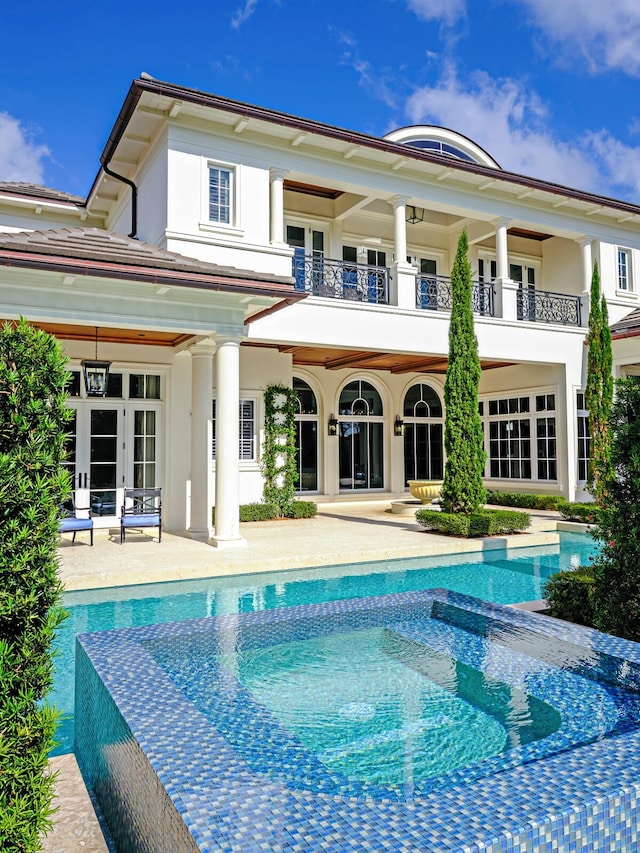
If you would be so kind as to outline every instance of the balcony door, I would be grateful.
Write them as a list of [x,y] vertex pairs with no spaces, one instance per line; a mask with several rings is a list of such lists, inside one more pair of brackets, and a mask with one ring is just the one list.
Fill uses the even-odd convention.
[[532,266],[528,266],[518,263],[510,263],[509,268],[509,276],[511,280],[518,283],[520,292],[519,294],[517,314],[518,319],[532,320],[536,320],[536,306],[535,301],[536,279],[536,269]]
[[293,276],[295,280],[297,290],[309,291],[316,294],[321,294],[324,280],[323,269],[323,261],[325,254],[325,235],[324,231],[306,226],[295,224],[286,224],[286,243],[294,249],[293,262]]

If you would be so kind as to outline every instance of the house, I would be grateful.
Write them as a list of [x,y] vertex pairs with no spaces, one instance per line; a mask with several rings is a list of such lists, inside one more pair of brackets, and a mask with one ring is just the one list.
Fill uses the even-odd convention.
[[[640,206],[504,171],[486,151],[460,133],[439,127],[407,127],[377,138],[142,76],[133,81],[102,153],[96,178],[85,199],[30,184],[0,183],[0,319],[24,317],[57,335],[68,355],[75,419],[68,463],[80,501],[90,500],[98,526],[114,524],[124,486],[163,486],[166,527],[207,537],[217,546],[241,544],[237,506],[261,499],[260,442],[267,385],[291,384],[300,398],[297,424],[300,495],[317,499],[403,495],[408,479],[439,479],[443,472],[443,387],[447,362],[451,266],[460,230],[467,228],[474,277],[473,302],[482,373],[479,401],[487,448],[486,485],[491,488],[558,493],[572,500],[583,496],[588,448],[584,390],[590,279],[597,259],[615,333],[616,373],[639,371]],[[85,361],[111,363],[105,396],[88,396],[81,372]],[[216,505],[216,530],[211,527],[211,506]]]

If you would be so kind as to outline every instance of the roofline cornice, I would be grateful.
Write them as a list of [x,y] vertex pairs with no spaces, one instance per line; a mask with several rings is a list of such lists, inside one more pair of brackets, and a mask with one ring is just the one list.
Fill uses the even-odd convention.
[[281,299],[284,297],[293,302],[306,297],[306,293],[293,291],[294,279],[290,283],[260,280],[259,276],[246,277],[242,276],[235,277],[227,275],[208,275],[185,272],[178,273],[167,270],[124,264],[109,263],[56,256],[44,256],[36,253],[8,251],[1,250],[0,255],[0,266],[4,267],[36,270],[81,276],[96,277],[161,285],[193,288],[211,291],[244,293],[254,295],[270,296]]
[[[220,96],[162,81],[137,78],[132,83],[100,158],[101,163],[110,162],[140,99],[145,92],[170,99],[221,110],[254,119],[340,140],[352,145],[393,154],[408,160],[444,165],[453,171],[469,173],[499,181],[509,182],[530,189],[605,207],[640,216],[640,205],[526,176],[513,172],[454,159],[376,137],[308,119],[298,117],[271,109],[248,104]],[[102,173],[102,167],[95,178],[87,198],[87,203],[96,187]]]

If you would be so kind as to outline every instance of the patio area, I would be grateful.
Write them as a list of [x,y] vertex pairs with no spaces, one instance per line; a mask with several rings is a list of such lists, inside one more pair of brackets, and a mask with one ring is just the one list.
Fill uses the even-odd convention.
[[[59,551],[61,575],[67,590],[77,590],[186,579],[244,574],[363,561],[467,552],[496,548],[554,544],[557,540],[556,527],[564,525],[556,512],[533,511],[531,533],[477,540],[456,539],[425,532],[410,515],[392,513],[389,496],[382,500],[319,503],[316,518],[247,523],[240,526],[247,546],[223,551],[188,537],[164,532],[159,544],[156,529],[127,534],[126,544],[120,545],[119,528],[95,531],[93,548],[89,544],[88,535],[79,533],[73,545],[68,535],[61,540]],[[66,754],[52,759],[51,768],[59,773],[54,830],[45,838],[44,853],[71,853],[75,851],[107,852],[107,847],[74,757]]]

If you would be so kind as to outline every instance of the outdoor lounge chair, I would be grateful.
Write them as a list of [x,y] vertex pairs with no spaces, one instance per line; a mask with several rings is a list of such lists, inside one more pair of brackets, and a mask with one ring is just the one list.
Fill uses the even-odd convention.
[[[61,510],[62,515],[59,521],[59,533],[72,533],[72,543],[75,543],[75,538],[77,531],[90,530],[90,545],[93,546],[93,531],[94,525],[89,507],[79,507],[75,505],[75,500],[72,496],[62,505]],[[87,516],[78,516],[77,512],[88,512]]]
[[124,488],[124,504],[121,511],[120,526],[120,543],[125,542],[125,531],[132,528],[139,529],[149,527],[158,527],[158,541],[161,542],[161,488]]

